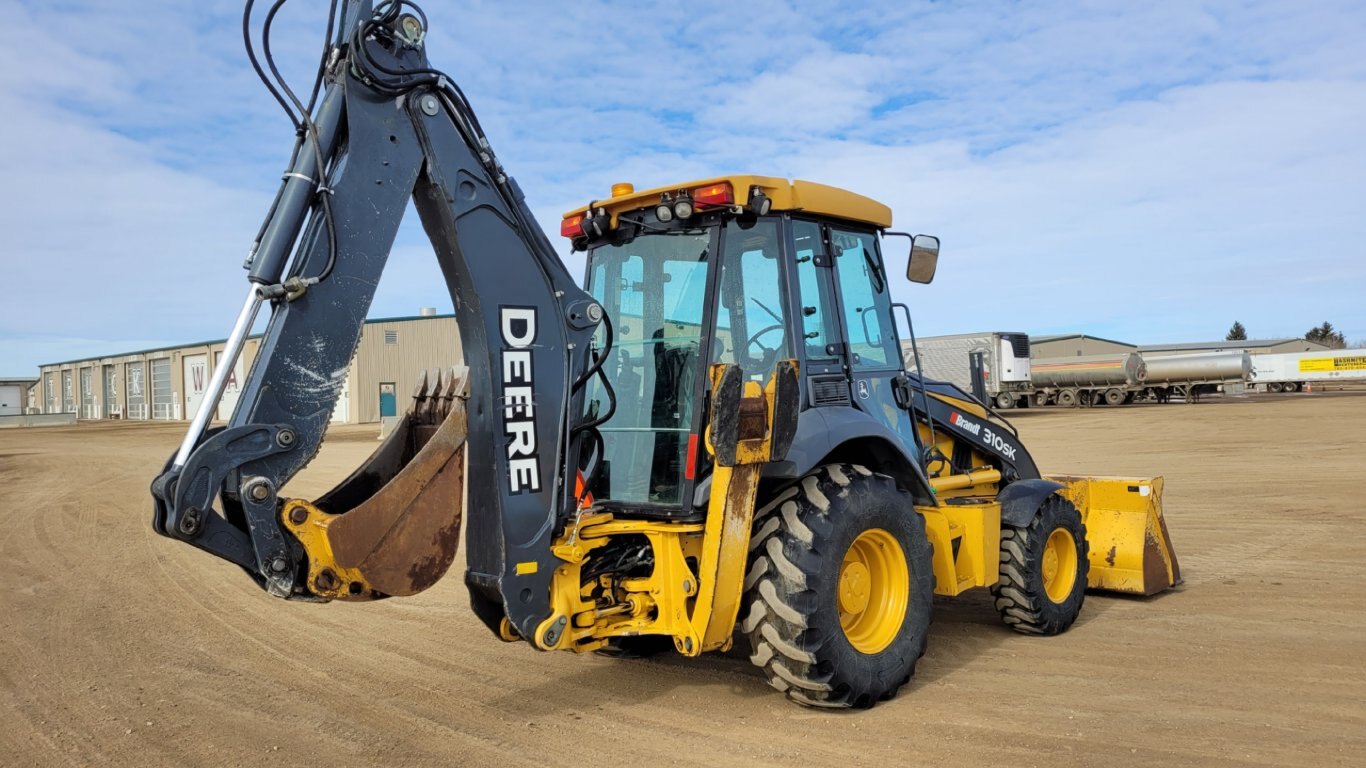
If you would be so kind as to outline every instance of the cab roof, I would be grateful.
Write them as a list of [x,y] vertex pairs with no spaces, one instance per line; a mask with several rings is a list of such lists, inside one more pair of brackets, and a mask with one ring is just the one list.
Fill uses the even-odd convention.
[[[742,174],[716,177],[638,191],[631,191],[591,202],[592,209],[607,209],[615,227],[618,215],[660,204],[665,195],[675,199],[680,194],[729,182],[733,190],[735,202],[742,205],[748,200],[752,189],[758,188],[771,199],[773,211],[796,211],[864,223],[883,230],[892,224],[892,213],[889,207],[870,198],[840,188],[803,180],[789,181],[785,178]],[[563,214],[564,219],[580,217],[587,213],[590,206],[586,205]],[[628,185],[614,185],[614,191],[622,191],[615,188]]]

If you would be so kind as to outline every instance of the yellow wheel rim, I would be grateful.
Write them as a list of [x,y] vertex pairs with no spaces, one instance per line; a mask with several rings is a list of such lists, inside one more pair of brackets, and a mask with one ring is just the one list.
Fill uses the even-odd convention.
[[842,562],[839,577],[837,600],[841,626],[848,640],[855,649],[864,654],[878,654],[893,642],[904,621],[909,599],[909,571],[904,553],[899,543],[887,530],[869,529],[860,534],[851,545]]
[[1063,528],[1057,528],[1051,534],[1045,544],[1042,561],[1042,573],[1045,591],[1050,600],[1056,603],[1063,603],[1072,592],[1076,578],[1078,565],[1078,556],[1076,544],[1070,532]]

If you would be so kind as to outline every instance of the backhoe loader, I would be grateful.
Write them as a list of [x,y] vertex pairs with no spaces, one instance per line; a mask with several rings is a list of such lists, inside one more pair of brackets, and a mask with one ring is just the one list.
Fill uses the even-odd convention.
[[[930,283],[939,257],[937,238],[891,232],[891,210],[868,197],[816,183],[753,175],[730,175],[639,191],[626,184],[563,217],[560,233],[587,256],[583,287],[571,277],[499,162],[461,90],[426,60],[426,17],[410,2],[343,1],[309,105],[281,86],[299,129],[291,164],[246,264],[250,286],[205,400],[184,439],[152,486],[155,530],[237,564],[270,594],[287,599],[361,601],[416,594],[439,580],[455,560],[463,518],[468,592],[473,612],[496,636],[544,650],[621,652],[660,639],[687,657],[729,648],[739,634],[771,685],[802,705],[865,708],[898,692],[924,651],[933,598],[987,587],[1004,622],[1024,634],[1057,635],[1074,622],[1089,588],[1147,595],[1181,582],[1161,511],[1162,478],[1044,477],[1008,421],[955,387],[906,372],[898,344],[910,310],[891,299],[890,243],[903,244],[909,281]],[[426,375],[405,418],[360,469],[317,501],[283,497],[280,489],[317,453],[403,212],[411,200],[431,241],[455,308],[467,367]],[[231,419],[218,427],[208,423],[253,319],[266,306],[270,320]]]

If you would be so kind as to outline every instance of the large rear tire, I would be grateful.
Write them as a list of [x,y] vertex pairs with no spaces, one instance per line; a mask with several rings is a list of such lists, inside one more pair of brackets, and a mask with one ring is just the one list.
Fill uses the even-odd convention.
[[889,478],[852,463],[824,465],[781,493],[757,513],[745,586],[748,611],[739,628],[750,640],[753,663],[763,669],[770,685],[802,705],[831,708],[866,707],[893,696],[910,678],[926,646],[933,591],[931,546],[925,534],[923,518],[913,509],[911,497]]
[[1064,497],[1053,494],[1042,503],[1028,526],[1020,527],[1003,524],[1001,528],[1001,551],[998,583],[991,588],[996,607],[1004,622],[1018,632],[1042,635],[1056,635],[1068,629],[1075,621],[1083,605],[1089,567],[1085,527],[1075,506]]

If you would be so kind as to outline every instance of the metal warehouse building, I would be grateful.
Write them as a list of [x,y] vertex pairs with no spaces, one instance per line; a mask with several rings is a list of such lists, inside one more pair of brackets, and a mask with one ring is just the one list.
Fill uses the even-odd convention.
[[1150,345],[1138,346],[1138,351],[1145,354],[1162,355],[1194,354],[1216,352],[1246,352],[1250,354],[1265,354],[1321,351],[1329,349],[1326,345],[1302,338],[1283,338],[1277,339],[1202,342]]
[[1101,354],[1122,354],[1138,351],[1136,345],[1083,334],[1061,334],[1055,335],[1030,336],[1030,355],[1034,358],[1070,357]]
[[1147,345],[1138,345],[1082,334],[1057,334],[1030,337],[1031,358],[1070,357],[1103,354],[1123,354],[1133,352],[1160,356],[1220,352],[1246,352],[1250,354],[1320,351],[1327,349],[1326,345],[1300,338],[1289,338],[1258,340],[1199,342]]
[[[221,357],[224,339],[43,365],[34,392],[34,407],[41,413],[75,413],[81,419],[191,420],[203,402],[210,378]],[[424,310],[419,316],[367,320],[331,420],[342,423],[368,423],[403,412],[423,371],[462,363],[463,357],[454,316]],[[245,376],[255,358],[261,338],[251,336],[233,370],[215,418],[226,421],[236,404]]]

